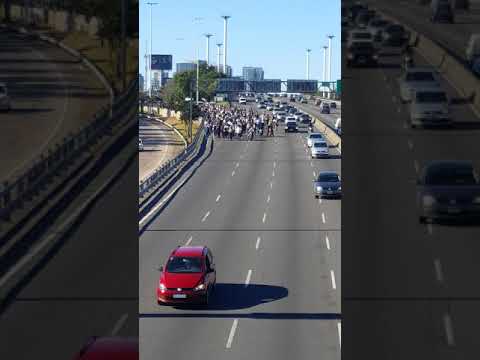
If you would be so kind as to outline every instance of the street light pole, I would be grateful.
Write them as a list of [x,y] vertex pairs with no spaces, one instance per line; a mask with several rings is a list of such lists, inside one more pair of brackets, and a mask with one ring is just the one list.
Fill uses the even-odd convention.
[[224,39],[223,44],[224,44],[223,63],[223,69],[224,74],[227,74],[227,23],[228,19],[232,16],[228,16],[226,15],[221,17],[224,19]]
[[208,33],[206,35],[205,33],[206,41],[206,59],[207,65],[208,67],[210,65],[209,58],[210,49],[209,51],[210,36],[211,38],[213,35]]
[[149,77],[148,81],[149,87],[149,97],[153,96],[152,95],[152,70],[151,66],[152,50],[152,27],[153,29],[152,22],[152,9],[154,5],[158,5],[158,3],[148,2],[147,1],[147,5],[150,5],[150,47],[149,66]]
[[200,65],[199,60],[198,47],[196,51],[197,58],[196,75],[196,103],[198,106],[199,100],[199,67]]
[[310,73],[309,68],[310,64],[309,60],[311,49],[306,49],[306,79],[309,80]]

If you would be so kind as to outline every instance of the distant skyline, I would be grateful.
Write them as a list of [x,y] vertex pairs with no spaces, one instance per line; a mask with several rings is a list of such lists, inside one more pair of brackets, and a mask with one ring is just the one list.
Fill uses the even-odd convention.
[[[152,49],[154,54],[173,54],[173,72],[177,62],[195,61],[197,53],[202,61],[206,58],[206,39],[203,35],[207,33],[214,34],[210,39],[210,64],[217,65],[217,42],[223,42],[223,20],[220,15],[231,15],[228,24],[228,54],[227,62],[233,69],[233,76],[241,76],[243,66],[263,67],[265,79],[306,79],[306,48],[311,49],[310,58],[310,79],[322,80],[323,60],[323,46],[328,44],[327,34],[336,36],[332,41],[332,81],[340,79],[341,28],[340,1],[328,1],[298,0],[294,2],[285,0],[269,0],[261,1],[245,0],[241,2],[221,2],[210,0],[199,2],[190,1],[160,2],[153,6],[153,40]],[[140,73],[145,74],[145,51],[150,45],[150,7],[145,0],[140,0],[140,62],[139,67]]]

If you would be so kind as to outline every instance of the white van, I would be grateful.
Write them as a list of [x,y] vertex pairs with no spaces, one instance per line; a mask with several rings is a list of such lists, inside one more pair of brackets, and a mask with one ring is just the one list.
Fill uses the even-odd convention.
[[336,121],[335,125],[335,129],[338,135],[341,135],[341,117],[339,117]]

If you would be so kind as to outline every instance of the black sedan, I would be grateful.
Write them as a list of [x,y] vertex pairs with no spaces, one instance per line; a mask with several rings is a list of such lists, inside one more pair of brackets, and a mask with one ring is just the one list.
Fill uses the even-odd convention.
[[320,172],[317,179],[313,181],[313,191],[315,198],[337,198],[341,197],[342,193],[341,184],[341,180],[339,176],[336,172],[330,171],[323,171],[325,172]]

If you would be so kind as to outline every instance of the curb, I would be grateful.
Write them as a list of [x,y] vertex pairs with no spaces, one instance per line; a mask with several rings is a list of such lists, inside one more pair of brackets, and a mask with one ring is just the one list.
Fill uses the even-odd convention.
[[156,116],[150,115],[150,118],[152,118],[156,121],[160,122],[171,129],[181,138],[184,143],[184,147],[188,147],[188,143],[184,136],[172,125],[167,123]]

